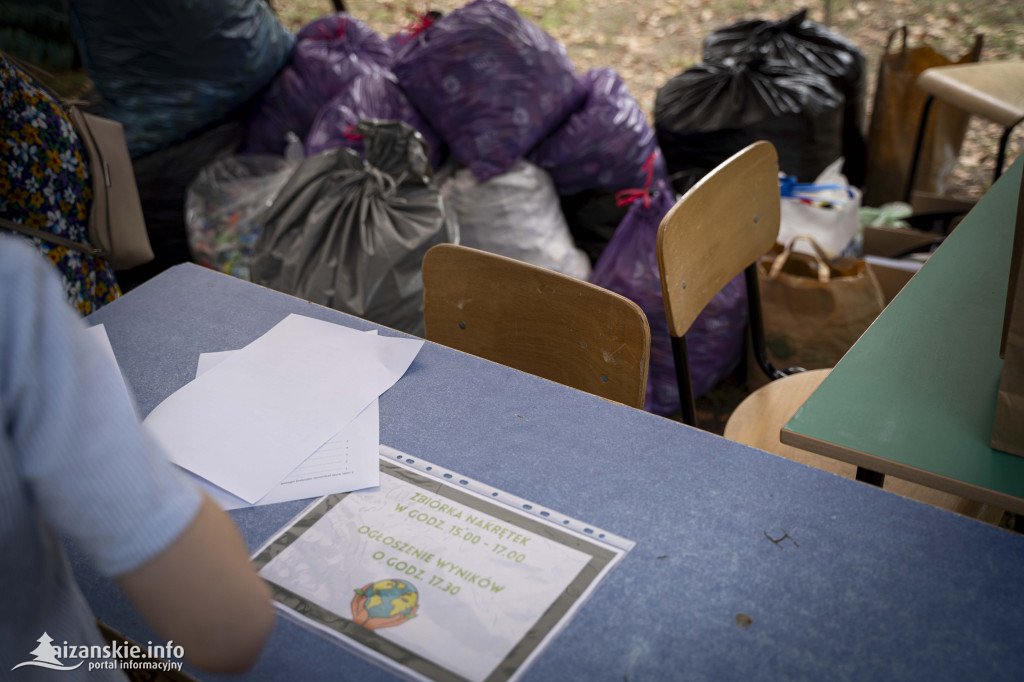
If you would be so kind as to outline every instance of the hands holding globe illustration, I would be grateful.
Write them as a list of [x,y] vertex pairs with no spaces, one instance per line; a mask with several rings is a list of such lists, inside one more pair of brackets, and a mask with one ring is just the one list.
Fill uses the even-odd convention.
[[357,589],[351,603],[353,622],[371,630],[396,626],[404,623],[415,616],[418,609],[418,592],[415,586],[405,581],[394,579],[387,579],[374,582]]

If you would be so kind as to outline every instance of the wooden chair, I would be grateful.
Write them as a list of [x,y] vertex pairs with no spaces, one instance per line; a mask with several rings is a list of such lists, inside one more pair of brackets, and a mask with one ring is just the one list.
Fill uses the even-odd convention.
[[697,422],[686,351],[685,334],[701,311],[722,288],[739,273],[744,272],[748,292],[749,324],[755,357],[758,364],[770,379],[779,379],[796,370],[783,371],[774,367],[767,356],[760,304],[756,263],[775,244],[780,224],[780,202],[777,153],[770,143],[761,141],[753,144],[729,158],[690,189],[665,216],[659,228],[657,247],[663,295],[680,393],[683,421],[696,427]]
[[[697,425],[684,336],[695,319],[716,293],[740,272],[744,273],[748,297],[748,324],[754,359],[771,381],[754,392],[735,410],[726,426],[726,436],[778,454],[788,455],[792,449],[779,442],[779,432],[786,421],[827,376],[828,370],[805,372],[800,368],[778,369],[768,360],[758,286],[757,261],[775,245],[780,225],[780,197],[777,154],[771,142],[759,141],[734,154],[691,188],[666,215],[659,228],[657,247],[663,295],[672,344],[684,423]],[[879,483],[866,470],[858,472],[858,479]],[[819,468],[829,469],[824,457]]]
[[643,408],[650,352],[650,334],[647,319],[640,308],[625,297],[576,278],[502,256],[451,244],[439,244],[428,251],[423,262],[425,334],[426,339],[636,408]]
[[780,220],[777,154],[769,142],[757,142],[732,156],[694,186],[665,216],[658,231],[658,256],[667,318],[673,349],[685,423],[697,426],[685,349],[685,333],[706,304],[728,281],[744,271],[748,293],[750,335],[757,363],[772,381],[753,392],[737,407],[726,424],[725,437],[829,472],[881,486],[897,494],[996,523],[1002,513],[947,493],[879,474],[781,443],[779,435],[784,425],[827,377],[829,369],[805,371],[798,368],[776,369],[767,358],[756,267],[757,261],[776,241]]

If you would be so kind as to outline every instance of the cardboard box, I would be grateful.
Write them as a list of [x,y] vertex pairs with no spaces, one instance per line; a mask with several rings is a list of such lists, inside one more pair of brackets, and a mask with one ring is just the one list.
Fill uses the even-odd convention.
[[864,227],[862,254],[887,258],[900,258],[910,253],[918,251],[928,252],[931,246],[936,245],[943,239],[943,235],[907,228],[877,227]]
[[907,219],[913,227],[921,230],[949,234],[975,205],[975,201],[924,192],[914,192],[911,203],[913,215]]
[[923,261],[918,260],[900,259],[899,260],[869,255],[863,257],[871,266],[881,287],[886,305],[888,305],[923,265]]
[[943,212],[952,213],[967,213],[972,209],[976,202],[970,200],[914,190],[910,203],[914,214]]

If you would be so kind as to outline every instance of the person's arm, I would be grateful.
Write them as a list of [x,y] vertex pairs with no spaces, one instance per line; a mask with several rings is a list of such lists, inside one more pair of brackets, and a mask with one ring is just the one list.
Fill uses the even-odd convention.
[[[228,516],[195,488],[144,432],[116,368],[86,336],[82,325],[64,299],[63,286],[50,265],[20,240],[0,235],[0,428],[15,457],[17,473],[34,508],[53,530],[72,539],[91,559],[101,574],[115,578],[155,629],[184,648],[186,661],[213,671],[239,671],[253,662],[274,621],[267,590],[248,560],[246,547]],[[53,565],[39,565],[40,571],[53,571]]]
[[115,579],[143,616],[162,636],[182,647],[187,662],[210,672],[239,673],[248,668],[256,658],[274,623],[274,614],[266,584],[257,576],[248,560],[246,548],[230,518],[206,495],[195,519],[169,547],[142,565]]

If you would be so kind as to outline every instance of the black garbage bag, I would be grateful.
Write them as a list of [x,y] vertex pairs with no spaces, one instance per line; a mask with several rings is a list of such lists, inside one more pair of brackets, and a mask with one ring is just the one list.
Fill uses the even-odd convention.
[[102,114],[122,122],[132,157],[141,157],[218,123],[258,94],[288,60],[296,40],[283,25],[265,0],[223,0],[151,2],[124,2],[120,0],[69,0],[71,23],[84,64],[103,102]]
[[756,57],[779,61],[826,76],[845,99],[843,111],[842,148],[845,161],[842,171],[852,185],[861,186],[865,183],[866,145],[863,132],[864,126],[866,87],[866,62],[864,54],[854,43],[830,31],[825,26],[806,19],[808,10],[804,9],[783,20],[771,21],[758,19],[741,21],[713,32],[704,40],[703,61],[719,62],[731,57],[743,62]]
[[457,227],[446,211],[441,193],[432,185],[426,147],[422,137],[404,122],[362,121],[355,130],[363,137],[367,161],[349,148],[338,148],[304,159],[270,205],[252,252],[249,271],[253,282],[416,335],[423,335],[421,258],[432,245],[457,240]]
[[576,245],[588,255],[595,265],[617,231],[618,227],[628,213],[631,204],[639,194],[649,194],[652,188],[663,184],[667,187],[669,183],[662,155],[656,151],[641,165],[645,176],[640,182],[634,182],[634,187],[624,187],[614,193],[605,193],[593,190],[560,196],[561,208]]
[[559,197],[562,211],[576,246],[587,254],[592,263],[596,264],[615,233],[619,225],[629,210],[629,205],[619,205],[615,193],[604,193],[593,191],[589,191],[570,195],[563,195]]
[[655,132],[675,187],[680,192],[734,154],[755,141],[768,140],[776,146],[781,170],[800,179],[814,179],[842,154],[841,135],[843,97],[825,77],[785,64],[757,59],[743,62],[729,59],[723,62],[705,62],[694,66],[669,80],[657,93],[655,108]]

